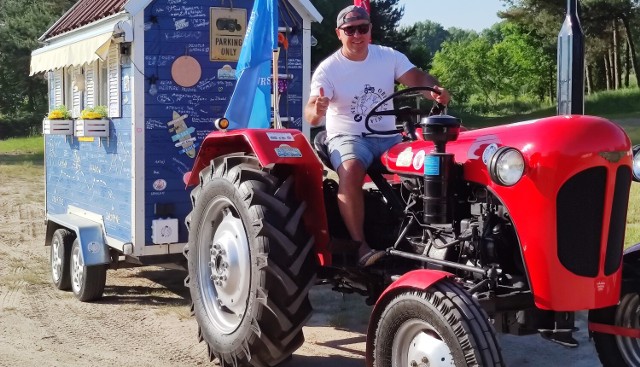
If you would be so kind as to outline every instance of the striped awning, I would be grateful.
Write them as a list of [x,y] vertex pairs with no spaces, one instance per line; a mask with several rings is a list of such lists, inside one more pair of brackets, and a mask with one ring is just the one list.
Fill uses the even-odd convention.
[[112,29],[111,31],[88,38],[77,41],[73,43],[60,45],[56,44],[49,45],[38,49],[32,52],[30,75],[69,66],[79,66],[86,63],[90,63],[100,58],[104,60],[110,44],[113,33]]

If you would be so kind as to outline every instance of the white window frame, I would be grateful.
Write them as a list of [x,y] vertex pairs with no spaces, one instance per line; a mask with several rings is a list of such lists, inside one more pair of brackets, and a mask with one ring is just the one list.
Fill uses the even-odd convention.
[[[82,109],[99,105],[106,106],[110,118],[116,118],[121,117],[121,60],[119,44],[111,43],[106,61],[97,60],[90,64],[78,67],[71,66],[54,70],[49,73],[49,92],[53,94],[50,99],[54,109],[64,104],[75,118],[79,118]],[[75,79],[80,77],[84,79],[76,83]],[[84,86],[78,90],[77,85]]]

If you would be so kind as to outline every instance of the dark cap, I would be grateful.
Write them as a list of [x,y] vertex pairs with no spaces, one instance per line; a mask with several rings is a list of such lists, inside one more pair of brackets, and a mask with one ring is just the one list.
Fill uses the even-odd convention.
[[[337,28],[339,28],[346,23],[357,20],[365,20],[370,21],[369,15],[365,9],[354,5],[350,5],[339,12],[337,19]],[[348,17],[349,13],[355,13],[355,15],[352,15]]]

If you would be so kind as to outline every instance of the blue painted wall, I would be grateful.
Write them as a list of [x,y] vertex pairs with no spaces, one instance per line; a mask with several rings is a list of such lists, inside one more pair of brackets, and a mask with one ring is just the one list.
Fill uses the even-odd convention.
[[[69,205],[75,206],[103,216],[107,235],[124,242],[133,241],[131,213],[132,209],[132,186],[131,181],[132,151],[132,136],[131,93],[122,89],[122,118],[110,119],[110,139],[96,137],[93,142],[81,142],[72,136],[45,135],[45,153],[47,196],[46,200],[47,212],[53,214],[66,213]],[[131,64],[126,57],[122,59],[122,79],[131,77]]]
[[[185,190],[183,175],[191,169],[199,144],[213,128],[214,119],[223,116],[236,81],[226,77],[220,71],[226,64],[235,70],[236,62],[210,61],[210,7],[229,7],[230,1],[214,0],[157,0],[145,9],[145,137],[145,211],[146,244],[152,244],[151,227],[153,219],[171,217],[179,219],[179,240],[184,243],[189,239],[184,219],[191,209],[189,190]],[[287,83],[287,91],[281,98],[280,105],[281,117],[289,117],[294,121],[289,127],[301,129],[302,99],[302,19],[290,8],[292,16],[286,9],[280,7],[280,26],[290,25],[296,29],[288,36],[290,46],[288,51],[282,50],[279,61],[279,74],[293,74],[294,78]],[[172,67],[177,58],[187,55],[194,58],[202,69],[202,75],[194,86],[187,88],[177,85],[172,75]],[[194,140],[195,147],[190,155],[171,138],[175,135],[168,123],[177,117],[181,117]],[[252,0],[233,0],[233,8],[246,8],[248,19],[253,4]],[[153,83],[158,94],[149,93]]]

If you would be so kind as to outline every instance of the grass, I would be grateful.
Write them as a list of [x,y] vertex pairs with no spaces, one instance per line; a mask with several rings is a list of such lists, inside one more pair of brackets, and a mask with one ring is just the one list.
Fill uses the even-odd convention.
[[20,167],[20,166],[43,165],[44,153],[44,145],[43,136],[37,137],[13,138],[4,140],[0,140],[0,165],[10,165]]
[[37,136],[35,137],[16,138],[12,138],[5,140],[0,140],[0,154],[5,154],[9,153],[14,154],[44,154],[44,144],[42,136]]
[[637,204],[640,203],[640,183],[633,182],[631,188],[628,210],[627,215],[627,222],[625,238],[625,248],[640,242],[640,205]]
[[[615,121],[622,120],[621,126],[623,126],[634,142],[640,143],[640,123],[638,126],[632,125],[625,126],[624,121],[633,119],[640,120],[640,88],[628,88],[611,91],[605,91],[596,93],[586,97],[585,104],[585,114],[604,117]],[[462,118],[464,126],[474,128],[478,128],[534,119],[551,116],[556,114],[556,105],[552,106],[541,106],[540,108],[528,113],[515,115],[494,117],[473,115],[466,114],[452,109],[449,114]]]

